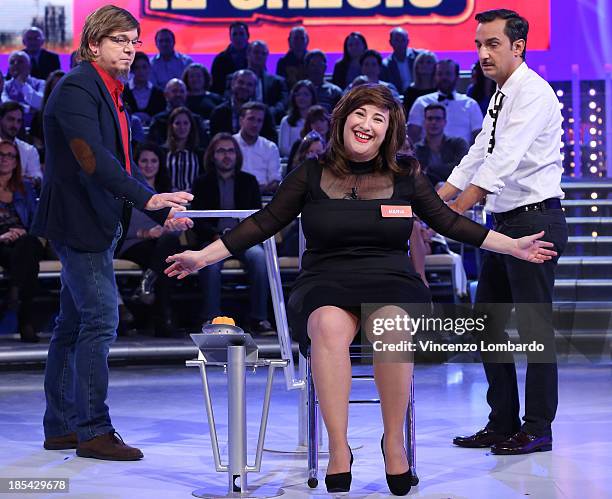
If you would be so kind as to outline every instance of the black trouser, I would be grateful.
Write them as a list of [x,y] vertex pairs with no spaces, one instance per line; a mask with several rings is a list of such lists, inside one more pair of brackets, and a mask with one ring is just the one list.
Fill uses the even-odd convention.
[[43,256],[44,249],[39,239],[27,233],[12,243],[0,244],[0,264],[8,274],[10,285],[18,288],[20,300],[31,300],[37,288],[38,284],[39,263]]
[[157,311],[163,313],[165,308],[170,308],[170,291],[174,281],[164,273],[164,269],[169,265],[165,262],[167,257],[180,251],[180,244],[178,235],[171,233],[167,233],[156,239],[148,239],[135,244],[120,254],[120,258],[132,261],[139,265],[144,269],[152,269],[157,275],[157,279],[155,285],[156,299],[162,310]]
[[[530,263],[510,256],[487,252],[484,258],[476,295],[477,308],[481,304],[538,304],[538,319],[517,312],[517,329],[522,342],[528,342],[537,338],[553,356],[546,362],[534,362],[533,356],[527,355],[528,364],[526,376],[524,424],[521,429],[519,416],[519,400],[515,364],[511,355],[507,355],[501,363],[498,355],[494,359],[483,353],[483,363],[488,382],[487,401],[491,408],[487,427],[498,433],[513,434],[520,429],[528,433],[542,436],[551,434],[551,425],[556,413],[558,402],[558,383],[556,358],[554,354],[554,331],[552,323],[552,301],[554,282],[554,274],[558,258],[566,247],[568,233],[564,213],[559,208],[549,210],[524,212],[496,224],[495,230],[510,237],[517,238],[545,230],[545,235],[540,239],[552,242],[559,256],[542,264]],[[496,306],[496,319],[489,324],[486,333],[489,342],[505,342],[508,338],[505,327],[513,306]]]

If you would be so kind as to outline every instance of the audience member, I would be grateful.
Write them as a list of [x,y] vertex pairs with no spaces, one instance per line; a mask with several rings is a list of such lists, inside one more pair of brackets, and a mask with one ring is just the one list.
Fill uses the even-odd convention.
[[495,81],[486,77],[478,60],[472,67],[471,82],[466,91],[466,95],[474,99],[479,105],[484,116],[487,111],[489,103],[496,90],[496,85]]
[[[213,136],[220,132],[224,132],[233,134],[238,132],[240,128],[240,111],[243,104],[255,99],[255,92],[257,81],[256,75],[250,70],[246,69],[237,71],[233,74],[231,82],[231,93],[230,98],[212,110],[210,118],[210,134]],[[266,109],[264,123],[261,133],[262,136],[275,143],[277,142],[278,137],[273,117],[269,110]]]
[[[206,152],[205,159],[206,173],[197,179],[194,185],[192,208],[200,210],[219,210],[262,209],[262,203],[257,180],[254,176],[242,170],[243,160],[240,147],[235,138],[225,132],[214,136]],[[249,293],[249,316],[246,329],[256,335],[273,330],[267,318],[267,310],[269,291],[265,255],[262,245],[256,245],[235,256],[246,266],[250,286]],[[203,294],[203,317],[206,322],[221,314],[221,272],[223,261],[202,269],[199,273]],[[239,223],[236,219],[229,218],[209,219],[196,219],[194,229],[202,246],[212,242]],[[259,107],[264,104],[256,103]]]
[[459,66],[455,61],[448,59],[440,61],[436,64],[436,85],[437,91],[417,98],[410,111],[408,118],[408,132],[413,141],[417,142],[421,139],[425,107],[429,104],[440,102],[446,107],[446,133],[450,136],[463,138],[468,144],[472,143],[482,127],[483,115],[477,102],[471,98],[454,90],[459,77]]
[[288,169],[290,171],[297,167],[308,159],[316,159],[324,152],[326,145],[326,141],[320,134],[314,131],[311,131],[301,140],[298,146],[293,162]]
[[287,116],[283,117],[280,124],[279,139],[279,150],[282,157],[288,157],[292,146],[295,142],[300,140],[300,132],[303,127],[307,113],[310,107],[317,103],[316,92],[312,83],[307,80],[301,80],[293,86],[290,95],[289,109]]
[[[166,276],[163,271],[167,265],[165,261],[167,257],[179,251],[180,245],[178,234],[158,225],[147,216],[138,210],[133,210],[126,237],[117,257],[135,262],[145,271],[141,287],[147,287],[141,291],[148,292],[154,290],[154,299],[153,316],[155,336],[167,337],[176,335],[172,314],[171,297],[174,281]],[[157,192],[170,192],[172,185],[168,172],[163,163],[163,153],[159,146],[152,144],[142,144],[136,151],[134,159],[148,185]]]
[[39,152],[42,162],[44,162],[44,154],[45,148],[43,128],[43,117],[46,104],[52,91],[60,80],[66,73],[61,70],[55,70],[49,74],[45,83],[45,87],[41,109],[34,114],[30,130],[30,135],[33,144]]
[[187,89],[187,95],[186,106],[193,112],[205,119],[209,119],[212,110],[223,101],[222,97],[208,90],[211,84],[211,77],[209,72],[202,64],[196,63],[192,63],[183,71],[182,79]]
[[424,124],[425,138],[415,146],[415,156],[434,187],[440,182],[445,182],[455,166],[458,165],[469,149],[468,143],[460,137],[450,137],[445,135],[446,117],[447,108],[439,103],[426,105],[424,112]]
[[276,124],[279,124],[286,111],[288,92],[285,80],[278,76],[268,73],[266,68],[269,51],[267,44],[262,41],[258,40],[249,44],[247,51],[247,66],[257,77],[257,82],[255,92],[255,100],[265,103],[273,116]]
[[123,100],[132,115],[137,115],[146,127],[150,124],[153,116],[164,111],[166,104],[163,91],[153,85],[151,81],[151,64],[147,55],[143,52],[136,52],[131,68],[131,77],[124,89],[123,96]]
[[306,69],[304,59],[308,49],[309,38],[306,29],[302,26],[295,26],[290,31],[288,39],[289,49],[287,53],[279,59],[277,63],[276,74],[284,78],[288,88],[292,88],[297,82],[306,78]]
[[[154,115],[150,125],[146,141],[158,144],[162,144],[167,138],[168,121],[171,111],[179,107],[186,107],[187,95],[187,89],[185,84],[181,79],[174,78],[166,84],[164,95],[166,102],[166,109],[158,114]],[[197,125],[197,130],[200,144],[204,146],[207,142],[207,136],[205,127],[201,117],[198,115],[193,115]]]
[[[329,140],[330,126],[330,115],[326,109],[320,105],[315,105],[310,107],[307,113],[303,127],[300,133],[300,139],[303,139],[309,133],[313,131],[317,133],[324,138],[326,142]],[[294,159],[301,141],[296,141],[292,147],[289,156],[287,173],[296,165]]]
[[247,67],[247,50],[249,38],[249,33],[248,24],[238,21],[230,24],[229,31],[230,39],[230,43],[226,49],[215,56],[211,67],[212,81],[211,91],[220,95],[224,94],[226,87],[227,76]]
[[432,52],[424,50],[415,58],[414,71],[414,80],[404,93],[404,98],[403,103],[406,117],[408,117],[412,106],[418,97],[434,92],[436,91],[435,78],[435,73],[437,61],[436,55]]
[[21,167],[19,150],[14,143],[0,140],[0,263],[8,275],[9,281],[8,302],[5,307],[17,313],[19,334],[23,342],[37,342],[39,339],[32,323],[34,317],[33,300],[38,283],[39,262],[42,258],[44,249],[39,239],[28,232],[36,210],[37,196],[33,185],[21,176]]
[[266,108],[264,103],[252,101],[243,105],[240,111],[240,130],[234,136],[240,147],[243,158],[242,170],[255,176],[259,184],[262,194],[273,194],[276,190],[282,177],[279,151],[276,144],[260,135],[264,120]]
[[[361,75],[355,78],[351,84],[347,88],[345,92],[357,84],[370,83],[377,83],[389,88],[396,99],[400,99],[399,93],[394,85],[386,81],[380,80],[380,76],[382,69],[382,56],[378,51],[371,49],[367,49],[362,55],[360,59],[361,65]],[[365,79],[359,80],[360,76],[365,76]]]
[[164,147],[166,151],[165,163],[171,178],[172,191],[180,191],[191,192],[194,180],[203,173],[203,149],[199,149],[199,137],[196,120],[190,110],[185,107],[177,107],[169,114],[167,129],[167,139]]
[[43,31],[37,27],[31,27],[24,31],[22,39],[24,47],[23,51],[27,53],[30,58],[31,68],[30,74],[36,79],[46,80],[50,73],[60,69],[60,60],[58,54],[47,50],[43,48],[45,37]]
[[342,89],[335,84],[326,82],[324,78],[327,68],[327,59],[324,53],[320,50],[314,50],[307,53],[305,57],[306,70],[307,74],[307,79],[311,81],[315,87],[317,98],[317,102],[321,105],[330,113],[342,96]]
[[2,101],[5,102],[9,100],[22,104],[24,111],[24,118],[25,126],[29,127],[31,122],[34,112],[40,108],[42,104],[45,80],[35,78],[30,75],[31,64],[30,59],[27,53],[23,51],[13,51],[9,57],[9,74],[12,78],[5,83],[2,95]]
[[170,80],[176,78],[180,78],[185,68],[194,61],[190,57],[175,51],[175,35],[170,29],[162,28],[155,34],[155,43],[159,53],[151,59],[151,81],[158,89],[164,89]]
[[409,43],[409,36],[407,31],[401,27],[395,27],[390,32],[390,37],[389,42],[394,51],[382,61],[383,70],[381,74],[382,79],[393,84],[402,95],[414,81],[414,66],[416,58],[419,55],[420,51],[408,47]]
[[31,178],[42,178],[42,174],[39,154],[36,148],[32,145],[24,141],[17,138],[23,127],[23,119],[24,115],[22,106],[18,103],[13,101],[9,101],[0,104],[0,139],[10,142],[15,144],[19,150],[20,162],[20,175]]
[[344,39],[343,53],[343,57],[335,64],[332,78],[332,82],[343,90],[354,80],[354,78],[361,74],[361,68],[360,57],[368,48],[367,42],[364,36],[358,32],[352,32]]

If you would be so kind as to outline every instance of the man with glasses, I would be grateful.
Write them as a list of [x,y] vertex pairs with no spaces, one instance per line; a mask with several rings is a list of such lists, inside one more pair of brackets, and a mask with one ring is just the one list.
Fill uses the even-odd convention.
[[446,107],[440,104],[429,104],[424,111],[424,124],[425,136],[423,140],[415,145],[415,155],[426,174],[434,186],[445,181],[467,152],[469,147],[466,141],[460,137],[450,137],[444,134],[446,123]]
[[[262,204],[258,181],[254,175],[242,171],[243,157],[239,144],[233,136],[227,133],[220,133],[214,136],[206,152],[204,161],[206,174],[195,180],[193,188],[194,200],[191,208],[199,210],[233,210],[262,209]],[[262,245],[256,245],[235,256],[244,263],[247,269],[250,283],[249,296],[250,311],[247,326],[252,334],[259,335],[271,332],[272,328],[267,316],[269,289],[264,251]],[[202,269],[199,274],[203,295],[203,318],[206,322],[221,314],[221,273],[223,261]],[[201,248],[220,238],[223,234],[237,225],[239,220],[231,218],[202,218],[196,219],[194,230]]]
[[141,451],[124,443],[113,427],[106,402],[108,387],[108,354],[118,326],[117,290],[113,267],[113,254],[118,241],[128,225],[132,207],[142,211],[158,223],[172,230],[181,230],[194,225],[186,219],[173,219],[174,211],[182,209],[194,196],[184,192],[156,194],[149,189],[131,154],[128,119],[120,96],[139,42],[140,25],[127,10],[108,5],[88,15],[82,32],[79,53],[82,62],[57,84],[47,103],[44,119],[47,159],[39,208],[30,232],[49,239],[62,264],[61,278],[60,309],[49,348],[45,376],[46,411],[44,416],[45,448],[51,450],[77,448],[77,456],[109,460],[138,460],[144,456]]

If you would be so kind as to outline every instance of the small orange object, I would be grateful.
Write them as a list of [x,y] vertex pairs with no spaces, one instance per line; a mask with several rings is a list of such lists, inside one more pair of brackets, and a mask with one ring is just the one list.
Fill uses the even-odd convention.
[[212,320],[212,324],[222,324],[235,326],[235,321],[233,318],[225,316],[219,316],[217,317],[216,317]]

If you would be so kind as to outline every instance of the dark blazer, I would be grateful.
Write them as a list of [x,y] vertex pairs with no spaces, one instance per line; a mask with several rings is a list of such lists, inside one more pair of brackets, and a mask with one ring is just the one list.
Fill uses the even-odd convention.
[[[194,198],[191,204],[191,209],[198,210],[215,210],[220,209],[220,196],[218,184],[218,177],[215,170],[198,177],[194,183],[192,192]],[[245,172],[240,171],[235,174],[234,197],[235,209],[239,210],[254,209],[262,209],[262,203],[259,185],[255,176]],[[194,230],[201,245],[210,243],[218,233],[217,228],[218,218],[195,218],[194,223]]]
[[[401,78],[396,60],[393,58],[393,54],[383,59],[383,65],[380,77],[381,80],[393,83],[400,93],[404,92],[405,90],[402,86]],[[414,63],[416,58],[420,53],[420,51],[410,48],[408,48],[406,53],[411,75],[414,81]]]
[[211,68],[211,72],[212,82],[210,90],[211,91],[220,95],[223,95],[225,90],[227,76],[235,71],[246,68],[246,58],[244,66],[239,67],[236,65],[229,51],[229,46],[225,50],[219,53],[213,60]]
[[145,108],[143,109],[139,109],[134,96],[130,88],[126,84],[123,94],[123,101],[128,107],[128,111],[132,114],[139,112],[147,113],[151,117],[165,110],[166,106],[166,102],[163,91],[154,86],[152,87],[150,97]]
[[[211,139],[216,134],[220,132],[225,132],[233,134],[239,132],[233,126],[231,101],[227,100],[212,110],[210,118],[210,133]],[[269,109],[267,109],[265,115],[263,126],[260,135],[275,143],[278,143],[278,136],[273,117]]]
[[31,231],[35,235],[41,236],[81,251],[92,252],[101,252],[109,249],[125,210],[130,211],[132,206],[146,213],[158,223],[163,224],[170,210],[147,211],[143,209],[153,194],[130,154],[132,176],[127,173],[118,117],[111,97],[102,80],[91,63],[84,61],[61,79],[52,92],[46,106],[44,116],[44,131],[46,139],[46,164],[39,206]]
[[41,49],[38,59],[39,60],[31,59],[31,70],[30,72],[31,76],[44,80],[48,77],[51,72],[60,69],[60,60],[58,54],[44,49]]

